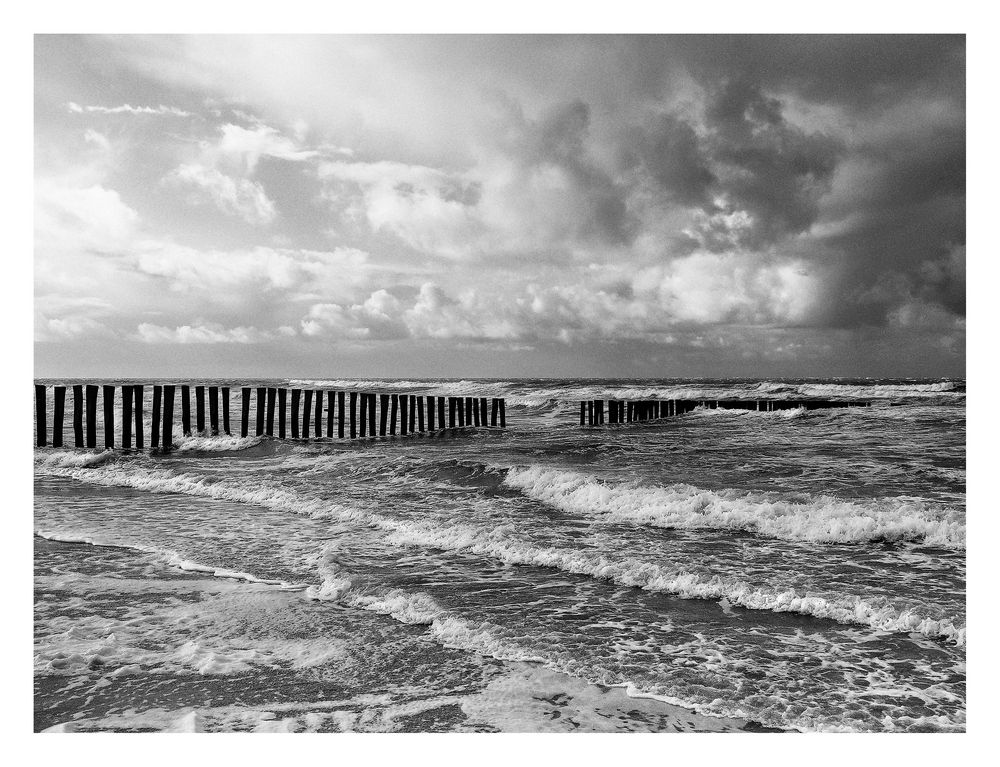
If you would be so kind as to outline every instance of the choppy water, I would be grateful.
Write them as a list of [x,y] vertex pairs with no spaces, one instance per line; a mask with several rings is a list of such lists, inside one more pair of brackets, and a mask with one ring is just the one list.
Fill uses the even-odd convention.
[[[196,382],[507,397],[508,428],[450,436],[312,442],[179,436],[169,457],[45,448],[35,450],[36,728],[97,729],[486,730],[964,730],[965,724],[965,395],[962,381],[328,381]],[[656,424],[579,428],[578,400],[593,397],[668,398],[803,397],[876,399],[874,408],[773,412],[704,410]],[[231,408],[235,428],[240,410],[238,389]]]

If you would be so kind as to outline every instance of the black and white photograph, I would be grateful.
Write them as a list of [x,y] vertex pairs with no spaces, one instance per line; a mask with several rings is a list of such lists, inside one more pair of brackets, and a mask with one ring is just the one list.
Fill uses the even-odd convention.
[[635,31],[344,32],[300,18],[299,33],[33,32],[32,156],[32,330],[23,316],[34,394],[21,379],[8,401],[32,420],[31,496],[15,512],[30,522],[33,733],[736,733],[750,740],[797,733],[964,733],[966,729],[966,32],[962,22],[930,32],[792,32]]

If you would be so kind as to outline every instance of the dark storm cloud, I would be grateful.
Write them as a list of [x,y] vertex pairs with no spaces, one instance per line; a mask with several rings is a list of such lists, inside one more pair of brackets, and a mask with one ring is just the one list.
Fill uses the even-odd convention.
[[747,211],[754,218],[751,230],[741,244],[756,248],[768,245],[785,235],[806,231],[817,218],[820,197],[827,191],[841,151],[840,142],[821,133],[809,133],[791,125],[784,119],[781,102],[762,93],[759,86],[743,80],[734,80],[724,84],[706,110],[706,122],[709,132],[712,159],[722,168],[722,190],[731,200],[731,207]]
[[585,344],[619,373],[655,347],[667,358],[687,344],[700,355],[685,372],[743,374],[748,356],[795,365],[806,348],[822,350],[822,372],[870,374],[870,359],[903,372],[916,356],[955,372],[962,363],[965,303],[965,127],[964,38],[960,36],[296,36],[51,38],[36,42],[36,289],[75,309],[42,318],[51,338],[94,339],[86,349],[100,356],[110,337],[157,344],[258,343],[313,359],[323,345],[351,338],[394,373],[399,361],[372,339],[410,338],[414,360],[460,373],[427,339],[471,339],[548,344],[534,371],[544,375],[557,346],[571,362]]
[[708,167],[708,160],[693,126],[678,116],[671,114],[661,114],[643,129],[635,129],[630,134],[623,154],[625,167],[640,164],[655,180],[666,197],[682,205],[708,208],[711,204],[711,187],[718,180]]
[[639,50],[653,62],[665,55],[674,57],[700,82],[709,84],[737,76],[768,89],[795,93],[803,98],[816,103],[833,103],[853,110],[882,109],[888,101],[946,90],[964,101],[965,35],[692,35],[642,39]]
[[627,243],[634,236],[635,223],[629,216],[626,208],[627,188],[615,182],[607,172],[598,166],[590,155],[587,141],[591,118],[590,107],[579,99],[549,107],[536,119],[527,118],[518,104],[506,99],[507,129],[500,142],[506,151],[527,169],[543,169],[547,166],[560,169],[572,181],[572,191],[581,207],[578,217],[577,234],[585,239],[611,244]]
[[[696,231],[702,248],[719,252],[737,247],[752,251],[791,252],[804,259],[836,265],[836,277],[826,288],[835,297],[815,320],[838,327],[885,324],[907,302],[919,301],[959,317],[964,316],[965,171],[964,36],[774,36],[685,36],[637,38],[629,54],[642,91],[655,101],[665,82],[663,61],[686,70],[705,95],[700,110],[683,115],[665,112],[632,135],[622,153],[654,178],[665,205],[673,203],[699,208],[705,214]],[[749,213],[749,220],[730,214]]]

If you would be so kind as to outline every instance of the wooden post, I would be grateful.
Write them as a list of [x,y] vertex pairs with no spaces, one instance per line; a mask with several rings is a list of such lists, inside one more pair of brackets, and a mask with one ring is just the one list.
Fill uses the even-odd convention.
[[439,429],[443,429],[445,426],[445,409],[446,405],[444,396],[437,396],[438,418]]
[[368,400],[368,428],[369,436],[372,437],[376,436],[376,395],[370,392]]
[[196,433],[201,436],[205,430],[205,386],[195,386],[196,404]]
[[274,437],[274,422],[275,408],[277,392],[276,388],[270,387],[267,390],[267,404],[265,430],[265,435]]
[[135,440],[135,445],[137,450],[144,450],[144,425],[143,423],[144,389],[143,385],[133,385]]
[[580,426],[585,425],[586,407],[586,402],[581,400],[580,405]]
[[277,390],[278,402],[278,427],[279,429],[278,436],[281,440],[286,438],[286,413],[287,391],[284,387]]
[[182,432],[183,436],[191,436],[191,418],[190,395],[190,389],[189,385],[181,385],[182,424]]
[[587,400],[587,418],[589,426],[594,426],[594,400]]
[[63,443],[63,433],[65,410],[65,404],[66,386],[57,386],[53,388],[54,398],[54,412],[52,442],[52,447],[62,447]]
[[105,444],[105,449],[114,449],[114,398],[115,386],[104,385],[102,388]]
[[247,438],[249,431],[250,397],[251,389],[244,386],[241,390],[241,408],[242,412],[241,433],[241,438]]
[[121,385],[122,407],[122,448],[126,450],[131,450],[132,446],[132,387],[129,385]]
[[470,425],[476,426],[476,427],[480,426],[480,417],[479,402],[477,397],[472,400],[471,416]]
[[299,410],[301,390],[292,388],[291,393],[291,416],[290,420],[291,430],[291,438],[295,439],[299,437]]
[[160,445],[160,427],[162,388],[160,385],[153,385],[153,396],[151,418],[151,449],[158,449]]
[[35,391],[36,427],[36,446],[43,447],[47,445],[46,404],[46,386],[35,384]]
[[328,406],[327,407],[327,426],[326,433],[328,438],[332,438],[334,435],[335,393],[331,391],[327,395]]
[[96,385],[86,385],[86,448],[96,448],[97,397],[98,389]]
[[435,397],[432,395],[427,395],[427,426],[428,432],[435,432]]
[[262,436],[264,432],[265,408],[266,390],[263,386],[256,389],[256,436]]
[[448,428],[454,428],[456,424],[456,398],[452,397],[448,397]]
[[416,408],[418,419],[418,432],[425,432],[424,397],[420,395],[416,399]]
[[408,396],[404,394],[400,396],[400,435],[403,436],[408,433]]
[[364,438],[367,434],[367,420],[368,394],[363,392],[359,394],[359,436]]
[[485,397],[481,397],[479,401],[480,413],[480,418],[482,426],[486,426],[488,422],[488,415],[487,400]]
[[497,426],[497,422],[499,406],[498,398],[493,398],[492,403],[490,421],[490,426],[493,427]]
[[346,399],[345,392],[339,391],[337,398],[338,422],[338,438],[344,438],[345,434],[345,401]]
[[465,425],[469,426],[473,425],[473,397],[465,397]]
[[409,395],[409,431],[411,434],[416,433],[416,419],[417,403],[415,395]]
[[208,388],[209,400],[209,408],[211,436],[219,436],[219,404],[218,400],[219,390],[218,386],[211,386]]
[[230,409],[229,405],[230,399],[230,387],[222,387],[222,406],[223,430],[226,435],[230,435]]
[[597,423],[600,425],[604,425],[605,421],[604,400],[602,399],[596,401],[596,405],[597,411],[596,415]]
[[500,397],[500,424],[501,428],[505,428],[505,399]]
[[389,402],[390,398],[388,394],[383,394],[379,395],[380,411],[379,436],[386,436]]
[[73,385],[74,408],[73,421],[75,447],[84,447],[83,422],[83,385]]
[[314,425],[315,433],[316,438],[322,438],[322,432],[323,396],[323,390],[315,390],[315,400]]
[[175,388],[174,385],[165,385],[163,388],[163,405],[162,450],[167,451],[172,450],[173,405]]
[[357,426],[356,421],[357,399],[357,391],[352,391],[349,396],[350,404],[350,411],[349,415],[350,427],[350,439],[357,439]]
[[390,399],[390,406],[391,410],[390,414],[389,433],[391,435],[396,435],[396,425],[398,405],[398,394],[391,394]]
[[304,401],[302,421],[302,430],[301,434],[303,439],[309,439],[310,435],[310,421],[312,409],[312,401],[313,391],[309,389],[304,389]]

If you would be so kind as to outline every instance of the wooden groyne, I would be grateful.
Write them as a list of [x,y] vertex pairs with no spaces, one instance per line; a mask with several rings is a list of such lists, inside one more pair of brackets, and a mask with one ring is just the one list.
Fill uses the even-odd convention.
[[[277,416],[277,437],[308,440],[427,435],[453,429],[473,427],[506,428],[505,402],[504,398],[460,397],[291,388],[241,387],[240,437],[275,436],[275,421]],[[176,390],[180,388],[182,433],[184,437],[230,435],[230,386],[194,386],[194,423],[192,427],[191,386],[185,385],[153,385],[149,429],[149,448],[162,452],[173,448],[174,402]],[[144,385],[126,384],[117,386],[73,385],[73,446],[80,448],[97,448],[97,399],[101,389],[103,448],[115,448],[115,390],[121,390],[121,449],[144,450]],[[52,447],[62,447],[66,405],[66,386],[35,385],[36,446],[50,445],[46,390],[53,389]],[[206,392],[209,418],[206,427]]]
[[748,400],[744,399],[706,400],[671,399],[667,400],[607,400],[607,420],[605,420],[605,400],[582,400],[580,404],[579,425],[591,426],[652,421],[676,417],[693,411],[697,408],[748,410],[764,412],[804,408],[808,410],[827,408],[868,407],[872,402],[812,399],[790,399]]

